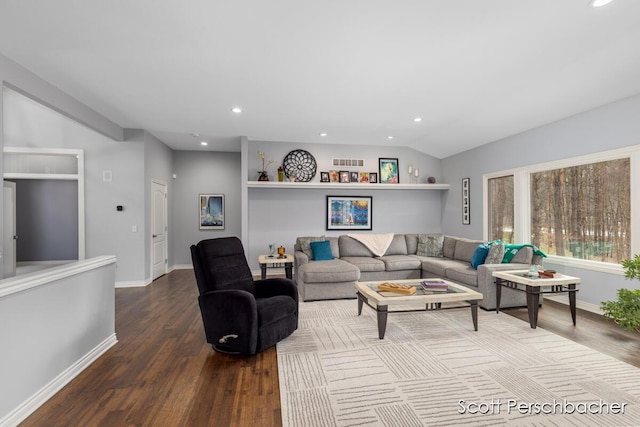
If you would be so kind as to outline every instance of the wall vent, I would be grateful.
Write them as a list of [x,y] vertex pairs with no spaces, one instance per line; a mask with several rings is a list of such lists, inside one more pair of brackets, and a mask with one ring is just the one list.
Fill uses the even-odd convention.
[[332,165],[335,166],[359,167],[363,167],[366,165],[365,164],[364,160],[360,159],[339,159],[335,158],[333,159],[332,160]]

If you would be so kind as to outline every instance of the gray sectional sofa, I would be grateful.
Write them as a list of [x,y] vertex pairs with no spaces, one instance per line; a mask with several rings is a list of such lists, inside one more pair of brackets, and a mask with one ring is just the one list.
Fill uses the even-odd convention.
[[[471,258],[478,245],[485,242],[444,235],[442,249],[442,257],[433,257],[417,255],[419,234],[395,234],[391,244],[383,256],[376,256],[361,242],[346,235],[335,237],[297,237],[294,255],[294,276],[303,301],[331,299],[356,298],[355,285],[357,281],[428,278],[438,277],[450,280],[480,292],[484,297],[479,303],[480,307],[490,310],[496,309],[495,285],[491,272],[499,270],[527,269],[531,263],[540,264],[541,258],[534,254],[531,247],[522,247],[509,264],[481,264],[477,270],[471,267]],[[314,261],[307,245],[310,240],[329,240],[334,260]],[[503,288],[500,308],[526,306],[525,293]]]

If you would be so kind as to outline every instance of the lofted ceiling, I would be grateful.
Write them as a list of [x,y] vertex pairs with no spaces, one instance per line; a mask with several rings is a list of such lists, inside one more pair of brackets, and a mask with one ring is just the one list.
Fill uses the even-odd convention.
[[[602,8],[592,8],[587,0],[438,0],[268,0],[147,0],[71,1],[0,0],[0,52],[125,128],[144,128],[174,149],[239,151],[239,135],[258,140],[341,144],[406,146],[442,158],[605,104],[640,93],[640,1],[618,0]],[[243,108],[241,115],[230,111],[235,105]]]

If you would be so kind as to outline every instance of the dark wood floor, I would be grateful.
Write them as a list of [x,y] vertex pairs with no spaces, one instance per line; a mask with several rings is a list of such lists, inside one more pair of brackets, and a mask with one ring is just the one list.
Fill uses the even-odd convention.
[[[20,425],[29,426],[281,426],[281,419],[277,364],[275,347],[251,358],[242,358],[216,353],[206,344],[198,306],[195,279],[191,270],[176,270],[144,288],[116,289],[116,328],[118,343]],[[579,311],[578,325],[574,328],[567,306],[546,301],[539,314],[538,326],[634,365],[640,368],[640,342],[638,334],[629,333],[593,314]],[[527,322],[526,309],[512,309],[503,311]]]

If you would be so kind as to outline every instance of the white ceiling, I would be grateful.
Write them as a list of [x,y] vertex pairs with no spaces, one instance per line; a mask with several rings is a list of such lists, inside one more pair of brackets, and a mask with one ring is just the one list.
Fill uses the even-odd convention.
[[[208,140],[207,150],[239,151],[239,136],[271,141],[408,146],[441,158],[635,94],[640,93],[640,0],[618,0],[600,9],[591,8],[587,0],[394,0],[224,0],[145,0],[71,1],[0,0],[0,52],[122,126],[145,129],[175,149],[200,150],[199,140]],[[240,105],[245,111],[237,116],[229,110]],[[423,117],[423,122],[413,123],[413,117]]]

